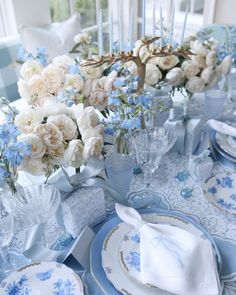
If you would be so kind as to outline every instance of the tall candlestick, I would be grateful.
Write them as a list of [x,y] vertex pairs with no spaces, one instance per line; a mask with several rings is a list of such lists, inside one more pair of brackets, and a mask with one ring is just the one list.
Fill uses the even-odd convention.
[[173,29],[174,27],[174,21],[175,9],[175,5],[173,5],[172,9],[171,20],[169,28],[169,45],[172,45]]
[[123,17],[122,4],[122,0],[120,0],[119,3],[119,43],[120,51],[123,51],[123,39],[124,41],[123,36]]
[[103,35],[102,20],[102,11],[100,8],[99,15],[99,22],[98,35],[99,43],[98,41],[99,45],[99,55],[102,56],[104,51],[103,48]]
[[156,20],[154,19],[156,19],[155,14],[156,7],[155,6],[155,2],[153,2],[153,36],[155,36],[155,30],[156,32],[155,28],[155,24]]
[[133,10],[133,6],[130,6],[130,17],[129,32],[129,44],[130,50],[132,50],[133,42],[133,22],[134,24],[133,20],[134,16]]
[[160,38],[161,36],[160,41],[160,45],[162,48],[163,42],[163,25],[162,10],[162,6],[160,6]]
[[111,54],[113,51],[113,14],[111,10],[110,14],[110,18],[109,23],[110,27],[109,25],[109,50]]
[[142,0],[142,36],[145,36],[146,30],[146,0]]
[[190,5],[189,0],[186,8],[186,9],[184,21],[183,26],[181,38],[180,43],[180,48],[183,44],[184,38],[186,27],[187,18],[189,9],[189,3]]

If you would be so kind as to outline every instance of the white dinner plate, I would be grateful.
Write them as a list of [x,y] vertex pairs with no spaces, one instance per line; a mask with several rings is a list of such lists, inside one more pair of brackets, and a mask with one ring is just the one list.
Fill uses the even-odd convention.
[[215,138],[215,139],[217,143],[223,151],[224,151],[230,155],[234,157],[236,157],[236,138],[231,136],[227,135],[217,132],[216,131]]
[[4,294],[35,295],[64,295],[62,294],[71,295],[83,295],[83,285],[81,280],[77,274],[74,271],[63,264],[61,264],[54,262],[42,262],[40,263],[35,263],[25,267],[13,273],[5,279],[2,282],[0,286],[0,294]]

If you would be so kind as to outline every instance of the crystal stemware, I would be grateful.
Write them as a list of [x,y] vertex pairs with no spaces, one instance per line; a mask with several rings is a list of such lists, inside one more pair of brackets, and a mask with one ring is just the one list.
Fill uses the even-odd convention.
[[[175,142],[176,138],[172,130],[161,127],[155,127],[157,128],[144,129],[136,130],[132,135],[132,139],[135,151],[138,164],[143,168],[144,174],[145,189],[143,192],[143,203],[146,208],[151,202],[153,205],[153,198],[159,198],[160,194],[150,190],[150,187],[152,180],[153,173],[158,169],[160,161],[163,155],[168,152]],[[140,193],[138,202],[141,204],[140,197]]]

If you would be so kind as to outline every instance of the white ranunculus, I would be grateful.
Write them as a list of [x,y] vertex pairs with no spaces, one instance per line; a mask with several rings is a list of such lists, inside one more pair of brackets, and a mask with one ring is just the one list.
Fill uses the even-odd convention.
[[47,146],[47,150],[46,151],[50,156],[50,162],[54,165],[64,165],[64,158],[65,148],[63,144],[62,143],[55,147],[51,147]]
[[93,106],[100,111],[104,110],[107,105],[108,99],[108,97],[106,91],[102,89],[98,89],[94,91],[93,91],[90,96],[89,99],[89,104]]
[[[103,69],[104,68],[100,66],[98,67],[93,66],[89,65],[90,66],[81,66],[81,70],[82,76],[86,79],[84,80],[91,79],[99,79],[102,75]],[[83,64],[83,62],[80,63]]]
[[57,56],[52,59],[52,64],[62,69],[64,73],[67,73],[68,71],[69,66],[73,65],[75,64],[75,60],[71,58],[67,55],[60,55],[62,56]]
[[82,33],[78,34],[74,37],[74,41],[75,43],[79,43],[81,44],[83,43],[89,45],[91,42],[91,38],[90,34],[89,34],[85,32],[86,33]]
[[35,60],[27,60],[22,66],[20,72],[21,75],[23,79],[28,80],[34,75],[38,75],[42,73],[43,68],[42,64]]
[[47,88],[48,92],[52,94],[57,92],[61,87],[63,82],[64,82],[64,77],[62,69],[57,66],[56,66],[52,64],[49,65],[43,69],[42,74],[42,76],[45,81]]
[[103,138],[103,132],[104,130],[103,125],[100,124],[95,127],[90,127],[85,130],[82,135],[82,139],[85,144],[91,137],[99,137]]
[[216,70],[215,72],[214,67],[210,66],[212,67],[208,67],[204,69],[203,70],[201,74],[201,78],[204,82],[205,84],[210,85],[211,85],[214,80],[214,76],[216,75]]
[[34,134],[32,133],[28,133],[30,134],[22,134],[17,137],[17,140],[20,141],[26,142],[27,144],[31,145],[31,153],[30,157],[33,158],[42,158],[45,153],[46,149],[46,147],[41,138]]
[[137,66],[134,61],[130,61],[125,63],[126,68],[132,75],[137,76]]
[[65,166],[71,166],[75,168],[79,168],[83,163],[83,151],[84,147],[82,141],[78,139],[77,139],[70,141],[68,146],[64,154],[64,160]]
[[30,96],[32,100],[42,98],[40,97],[48,96],[47,88],[46,85],[45,80],[41,77],[43,76],[38,75],[34,75],[35,76],[31,76],[33,77],[29,79],[28,84],[28,88]]
[[85,80],[84,83],[83,91],[83,95],[88,98],[89,97],[91,92],[92,92],[92,81],[94,80],[89,79],[87,80]]
[[178,64],[179,60],[179,58],[177,56],[173,55],[168,55],[170,56],[160,57],[159,57],[157,61],[158,65],[160,68],[160,69],[164,70],[168,70],[173,68]]
[[73,87],[79,92],[83,90],[84,82],[83,78],[78,74],[76,75],[70,74],[66,74],[65,79],[65,87]]
[[43,111],[39,108],[35,109],[26,109],[17,114],[14,121],[15,124],[22,133],[32,133],[35,127],[35,126],[39,125],[43,121],[44,115]]
[[189,61],[184,61],[181,66],[182,69],[184,73],[184,76],[188,79],[189,79],[197,75],[200,71],[200,69],[192,63]]
[[85,130],[86,129],[92,126],[93,127],[97,126],[99,122],[99,118],[97,113],[96,112],[95,108],[93,106],[89,106],[89,107],[84,108],[82,112],[79,115],[77,119],[77,123],[79,127],[80,132],[83,133]]
[[68,114],[72,113],[71,112],[69,107],[68,107],[63,103],[58,102],[56,101],[48,100],[48,102],[47,100],[43,106],[43,112],[45,117],[47,117],[51,115]]
[[87,161],[92,157],[99,157],[101,154],[103,146],[103,140],[100,135],[99,137],[92,137],[87,140],[84,146],[83,155],[84,160]]
[[213,66],[215,66],[217,62],[217,56],[215,51],[211,51],[207,54],[206,59],[206,64],[208,67]]
[[60,131],[62,132],[63,138],[65,140],[71,140],[75,138],[78,134],[77,130],[77,126],[76,124],[68,115],[64,114],[61,114],[57,115],[49,116],[47,120],[47,123],[52,123],[57,126]]
[[162,77],[162,75],[158,67],[152,64],[147,64],[146,67],[145,82],[150,85],[154,85],[154,84],[158,83],[158,82]]
[[185,86],[186,90],[187,90],[192,93],[200,92],[204,90],[205,86],[204,82],[201,78],[197,77],[192,77],[186,84]]
[[204,46],[202,42],[198,40],[196,40],[191,42],[190,41],[191,52],[193,53],[201,56],[204,57],[208,54],[208,49]]
[[20,167],[20,170],[30,173],[33,175],[40,176],[38,175],[43,175],[45,172],[44,165],[43,167],[42,159],[38,158],[34,158],[28,157],[30,158],[25,158],[23,162]]
[[61,146],[63,140],[63,136],[61,131],[59,130],[57,126],[52,123],[47,123],[45,124],[40,124],[34,128],[34,133],[40,137],[43,141],[46,146],[50,149],[54,149],[54,150]]
[[133,50],[134,55],[137,56],[138,56],[138,53],[140,58],[143,62],[150,54],[150,51],[149,51],[152,47],[150,44],[149,48],[145,45],[143,46],[144,43],[140,40],[137,40],[135,44],[135,46]]
[[196,66],[201,69],[206,67],[206,61],[205,57],[204,57],[200,55],[192,55],[191,57],[192,63]]
[[183,70],[180,68],[176,67],[172,69],[167,73],[166,78],[166,79],[168,83],[169,84],[173,86],[178,86],[183,82],[185,78]]
[[157,66],[159,61],[159,57],[155,57],[151,58],[148,62],[148,64],[152,64],[156,66]]
[[227,75],[229,72],[232,61],[232,57],[230,56],[226,56],[223,60],[219,66],[220,67],[220,71],[221,75]]
[[17,83],[18,87],[18,91],[20,95],[20,97],[21,97],[27,101],[29,104],[31,101],[31,97],[28,85],[28,82],[20,78],[18,82]]

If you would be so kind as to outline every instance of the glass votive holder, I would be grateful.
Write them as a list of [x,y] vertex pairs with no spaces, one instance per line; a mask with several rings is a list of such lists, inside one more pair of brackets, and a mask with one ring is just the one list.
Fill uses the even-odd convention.
[[204,110],[204,114],[207,119],[216,119],[220,117],[224,109],[224,105],[226,100],[227,94],[225,91],[213,89],[205,92],[205,99]]

